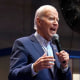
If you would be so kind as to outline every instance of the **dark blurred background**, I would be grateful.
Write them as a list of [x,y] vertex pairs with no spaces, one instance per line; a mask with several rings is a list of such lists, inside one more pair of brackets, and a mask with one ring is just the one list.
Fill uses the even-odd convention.
[[[0,80],[8,80],[8,76],[9,68],[10,57],[11,49],[15,39],[16,39],[20,37],[27,36],[33,33],[34,33],[33,24],[34,17],[35,11],[39,6],[47,4],[50,4],[56,7],[59,13],[59,17],[60,19],[59,24],[59,28],[58,33],[60,37],[60,42],[63,49],[68,51],[70,55],[70,58],[78,58],[79,60],[80,56],[80,0],[0,0],[0,64],[1,62],[0,67]],[[70,62],[73,63],[72,59]],[[73,70],[75,67],[72,69]]]

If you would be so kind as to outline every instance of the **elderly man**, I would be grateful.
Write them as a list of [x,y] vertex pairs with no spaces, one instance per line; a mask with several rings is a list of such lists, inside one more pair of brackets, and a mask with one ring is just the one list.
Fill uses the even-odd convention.
[[[36,31],[35,33],[27,37],[23,37],[16,40],[14,43],[12,50],[11,60],[10,65],[9,80],[72,80],[70,68],[68,64],[69,60],[69,54],[63,50],[59,52],[58,51],[56,45],[52,43],[52,38],[54,34],[56,34],[58,27],[59,27],[58,24],[59,19],[57,10],[51,5],[44,5],[37,9],[37,10],[35,14],[34,23],[34,28]],[[62,62],[65,61],[65,63]]]

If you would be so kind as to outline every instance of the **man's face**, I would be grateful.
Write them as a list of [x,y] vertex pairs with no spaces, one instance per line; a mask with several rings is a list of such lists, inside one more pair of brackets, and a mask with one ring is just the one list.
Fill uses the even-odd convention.
[[59,20],[57,11],[53,9],[54,10],[46,10],[44,15],[43,16],[39,21],[39,31],[40,35],[44,37],[45,39],[50,40],[57,31],[58,27],[58,22]]

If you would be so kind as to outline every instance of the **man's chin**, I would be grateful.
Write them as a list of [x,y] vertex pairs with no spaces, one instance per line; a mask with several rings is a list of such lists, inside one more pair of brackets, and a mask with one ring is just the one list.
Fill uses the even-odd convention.
[[55,32],[51,34],[51,36],[52,38],[54,34],[55,34],[57,33]]

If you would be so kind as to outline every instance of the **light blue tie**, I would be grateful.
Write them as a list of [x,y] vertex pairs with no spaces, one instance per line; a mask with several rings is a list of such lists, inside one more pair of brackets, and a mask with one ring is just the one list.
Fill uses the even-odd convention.
[[[48,56],[53,56],[53,53],[52,48],[50,44],[51,43],[48,43],[47,48],[48,54],[47,52]],[[54,74],[54,65],[51,69]]]
[[49,42],[47,46],[48,56],[53,56],[53,53],[52,48],[50,44]]

